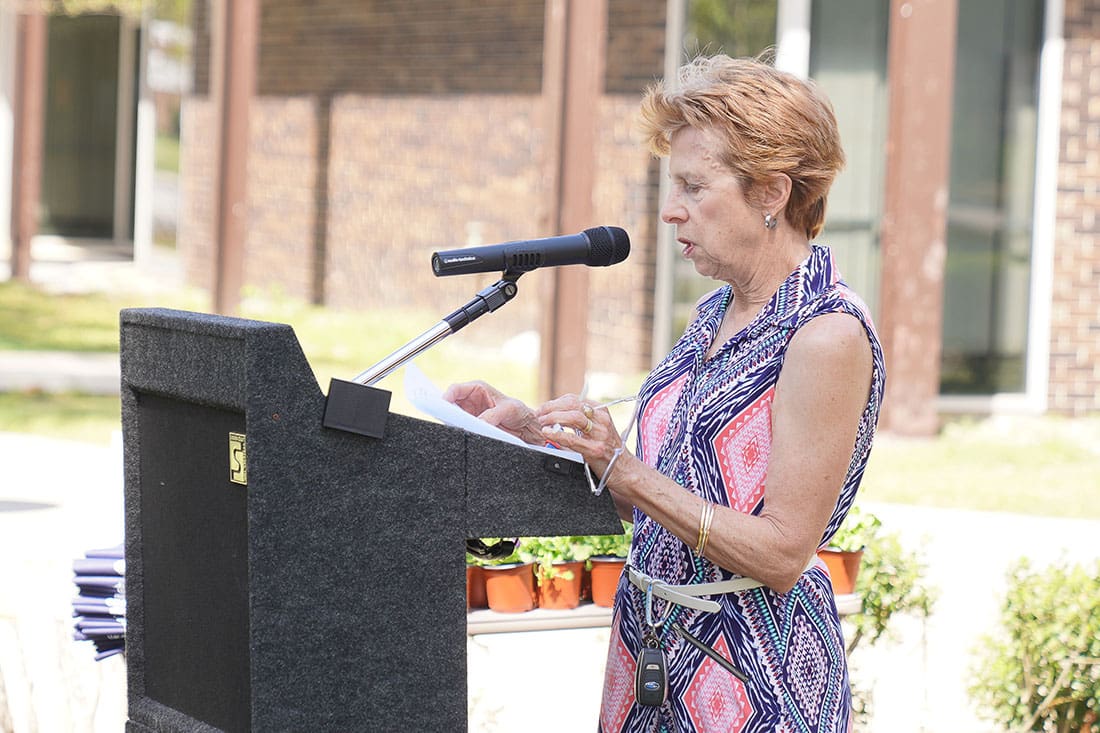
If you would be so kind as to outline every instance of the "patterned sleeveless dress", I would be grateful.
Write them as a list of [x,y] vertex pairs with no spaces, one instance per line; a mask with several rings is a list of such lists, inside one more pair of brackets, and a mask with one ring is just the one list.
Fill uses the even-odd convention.
[[[715,614],[675,605],[657,634],[668,664],[669,700],[661,707],[639,706],[634,701],[635,660],[647,634],[644,593],[622,576],[616,597],[600,718],[602,732],[844,732],[850,729],[851,697],[841,627],[825,565],[819,562],[802,574],[792,591],[781,595],[765,587],[710,597],[722,606]],[[640,459],[699,496],[746,513],[758,514],[762,510],[771,443],[771,404],[787,347],[796,330],[820,314],[848,312],[863,324],[873,350],[873,379],[844,484],[820,546],[824,546],[840,526],[853,502],[868,459],[883,393],[885,374],[882,351],[866,306],[840,279],[828,247],[813,245],[810,256],[791,273],[750,325],[706,359],[732,294],[728,285],[712,293],[699,305],[699,314],[670,353],[647,378],[639,394],[639,431],[636,452]],[[630,564],[649,575],[673,584],[713,582],[738,577],[699,557],[682,541],[635,508]],[[750,677],[745,684],[681,638],[670,627],[675,621],[732,661]]]

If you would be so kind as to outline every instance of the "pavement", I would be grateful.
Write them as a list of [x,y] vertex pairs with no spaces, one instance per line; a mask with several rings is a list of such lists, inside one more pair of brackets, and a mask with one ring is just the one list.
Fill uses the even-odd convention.
[[[6,581],[0,599],[0,732],[30,733],[122,731],[125,719],[125,668],[119,656],[94,663],[90,645],[71,641],[72,560],[88,549],[118,544],[123,536],[121,437],[116,433],[108,445],[96,445],[14,433],[0,433],[0,556]],[[1007,567],[1026,554],[1035,566],[1062,560],[1081,562],[1100,558],[1100,521],[1044,518],[1009,514],[868,503],[861,506],[880,517],[886,530],[898,532],[905,546],[919,551],[928,568],[923,583],[938,590],[939,599],[930,619],[895,618],[893,638],[856,652],[853,676],[873,693],[873,717],[867,730],[877,733],[999,733],[1002,729],[978,717],[965,693],[978,658],[972,650],[980,637],[995,630]],[[469,730],[487,733],[537,733],[595,729],[609,629],[598,627],[478,634],[467,637]],[[117,358],[87,359],[71,355],[14,355],[0,351],[0,389],[28,389],[28,380],[47,390],[75,384],[81,389],[118,389]],[[79,286],[80,270],[63,261],[50,276],[55,287]],[[547,698],[572,701],[547,717],[544,705]],[[121,262],[109,277],[130,278]]]

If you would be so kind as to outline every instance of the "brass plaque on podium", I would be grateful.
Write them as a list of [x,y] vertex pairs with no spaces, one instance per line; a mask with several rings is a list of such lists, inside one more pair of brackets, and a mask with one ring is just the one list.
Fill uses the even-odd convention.
[[244,433],[229,432],[229,477],[231,482],[242,485],[247,485],[246,437]]

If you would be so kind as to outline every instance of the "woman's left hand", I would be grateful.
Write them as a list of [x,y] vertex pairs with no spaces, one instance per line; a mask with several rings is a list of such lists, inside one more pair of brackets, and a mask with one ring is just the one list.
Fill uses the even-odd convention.
[[543,404],[535,410],[535,415],[547,439],[566,449],[579,452],[597,475],[602,475],[617,450],[623,447],[621,438],[607,409],[573,394],[567,394]]

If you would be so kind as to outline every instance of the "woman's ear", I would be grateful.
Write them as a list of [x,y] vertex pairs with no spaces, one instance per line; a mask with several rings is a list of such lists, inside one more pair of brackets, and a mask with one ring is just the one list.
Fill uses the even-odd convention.
[[793,184],[789,176],[783,173],[776,173],[769,177],[759,188],[759,203],[764,212],[777,215],[784,211],[791,195]]

